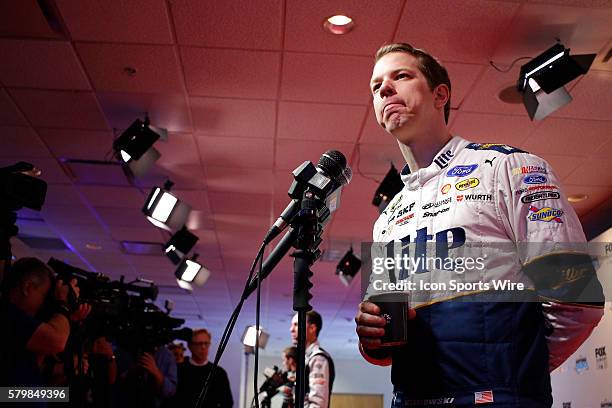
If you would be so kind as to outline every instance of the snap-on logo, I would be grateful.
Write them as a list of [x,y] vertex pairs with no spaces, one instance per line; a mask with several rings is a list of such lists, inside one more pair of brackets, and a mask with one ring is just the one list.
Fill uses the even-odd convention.
[[456,166],[452,168],[447,172],[447,176],[452,177],[463,177],[468,175],[472,173],[478,166],[478,164],[473,164],[469,165],[464,165]]

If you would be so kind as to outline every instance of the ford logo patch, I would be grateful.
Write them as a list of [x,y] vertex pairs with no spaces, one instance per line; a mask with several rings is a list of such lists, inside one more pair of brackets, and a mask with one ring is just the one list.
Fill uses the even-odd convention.
[[536,174],[537,175],[531,175],[527,176],[523,179],[523,183],[528,184],[543,184],[547,182],[547,178],[545,176]]
[[456,166],[452,168],[447,172],[447,176],[452,177],[463,177],[468,175],[472,173],[478,166],[478,164],[473,164],[469,165],[464,165]]

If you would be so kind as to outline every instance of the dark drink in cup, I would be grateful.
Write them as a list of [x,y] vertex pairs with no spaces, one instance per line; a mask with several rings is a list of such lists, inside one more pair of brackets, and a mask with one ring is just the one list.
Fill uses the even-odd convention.
[[389,293],[378,293],[369,297],[368,301],[377,305],[381,311],[381,316],[385,318],[387,322],[385,326],[385,333],[381,340],[381,346],[398,346],[406,344],[408,339],[408,324],[409,294],[400,292],[391,292]]

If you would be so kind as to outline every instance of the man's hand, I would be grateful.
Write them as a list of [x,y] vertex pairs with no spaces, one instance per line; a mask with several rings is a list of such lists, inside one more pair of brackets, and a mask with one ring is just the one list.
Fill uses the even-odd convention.
[[99,337],[93,342],[92,351],[93,355],[94,354],[102,355],[111,359],[114,354],[112,344],[104,337]]
[[[369,349],[376,349],[381,347],[381,338],[385,333],[386,320],[380,316],[381,312],[380,308],[372,302],[365,301],[360,303],[358,312],[355,318],[356,326],[356,331],[363,347]],[[417,312],[413,309],[409,309],[408,315],[409,320],[414,318]]]
[[71,288],[75,294],[78,299],[80,289],[78,287],[78,283],[77,279],[73,278],[69,284],[65,284],[61,279],[56,280],[56,285],[54,293],[56,300],[64,303],[68,302],[69,293]]
[[138,365],[143,368],[152,375],[158,387],[162,385],[164,377],[162,373],[159,369],[155,361],[153,356],[149,353],[144,352],[138,361]]
[[91,305],[84,303],[86,304],[80,304],[76,310],[70,315],[70,319],[75,322],[78,322],[83,320],[88,316],[91,311]]
[[356,326],[356,331],[363,347],[371,349],[375,349],[381,347],[381,337],[384,335],[385,331],[386,320],[380,316],[381,310],[377,305],[371,302],[365,301],[359,304],[359,310],[355,318]]

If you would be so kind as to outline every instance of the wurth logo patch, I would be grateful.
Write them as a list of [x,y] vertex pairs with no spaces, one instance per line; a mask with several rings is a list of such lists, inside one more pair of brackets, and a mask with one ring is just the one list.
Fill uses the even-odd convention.
[[457,202],[468,201],[490,201],[494,198],[492,198],[492,194],[466,194],[464,195],[458,195],[456,196]]

